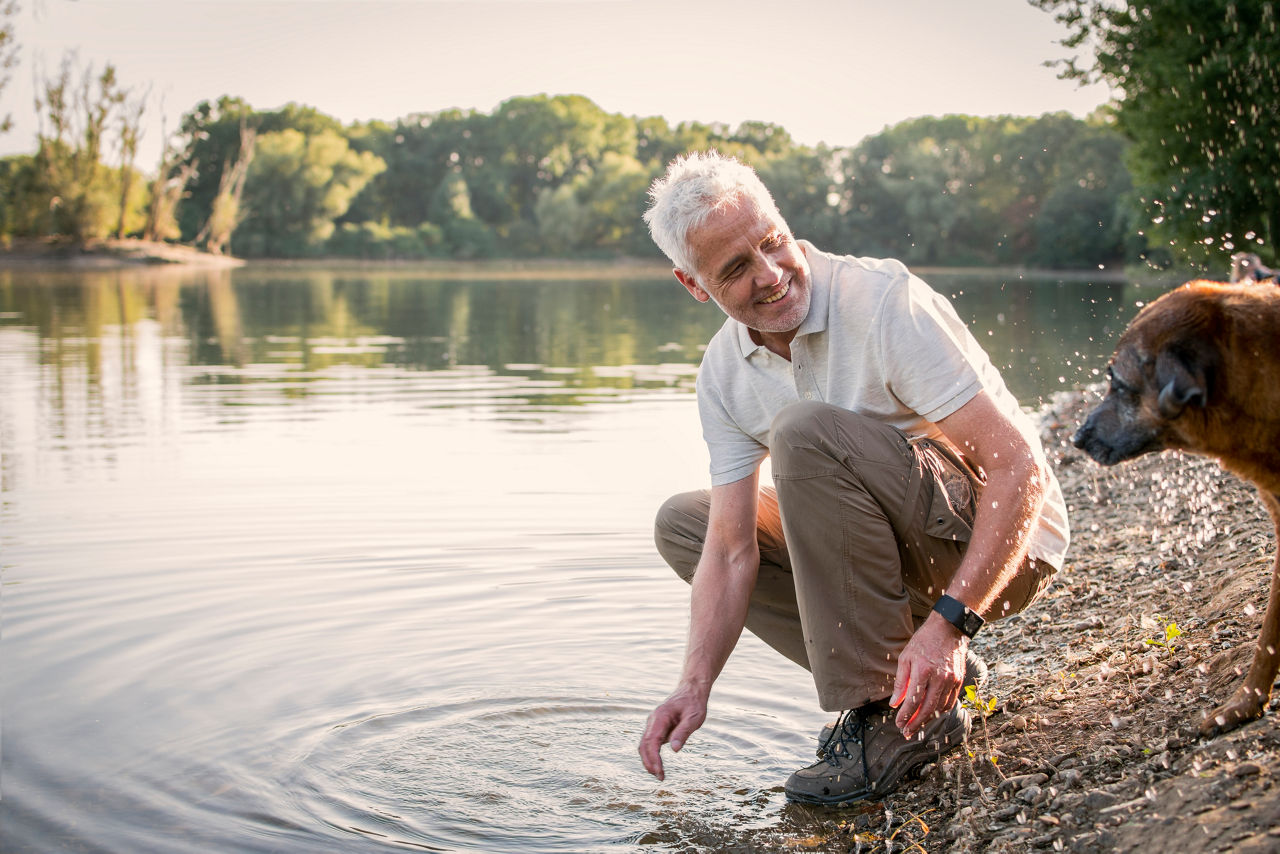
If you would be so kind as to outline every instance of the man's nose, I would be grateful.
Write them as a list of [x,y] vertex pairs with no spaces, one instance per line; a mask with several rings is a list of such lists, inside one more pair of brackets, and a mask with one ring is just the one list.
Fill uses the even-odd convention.
[[777,284],[782,276],[782,269],[775,259],[767,254],[761,254],[761,261],[757,267],[756,284],[765,287],[771,287]]

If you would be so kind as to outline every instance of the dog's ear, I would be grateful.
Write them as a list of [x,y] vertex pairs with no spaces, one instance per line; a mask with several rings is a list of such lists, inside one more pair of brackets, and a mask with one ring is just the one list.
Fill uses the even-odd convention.
[[1172,420],[1180,416],[1188,405],[1203,407],[1207,404],[1208,393],[1204,360],[1193,352],[1167,347],[1158,354],[1156,362],[1156,381],[1160,389],[1158,397],[1158,410],[1163,419]]

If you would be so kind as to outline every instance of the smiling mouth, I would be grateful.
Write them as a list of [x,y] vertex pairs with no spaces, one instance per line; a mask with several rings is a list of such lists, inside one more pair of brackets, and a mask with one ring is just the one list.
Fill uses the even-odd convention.
[[783,288],[766,299],[760,300],[760,304],[772,304],[784,298],[789,292],[791,285],[789,281]]

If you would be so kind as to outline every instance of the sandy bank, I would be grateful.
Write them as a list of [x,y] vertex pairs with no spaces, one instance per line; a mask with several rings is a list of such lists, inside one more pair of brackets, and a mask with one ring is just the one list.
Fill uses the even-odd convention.
[[152,266],[182,266],[212,268],[229,268],[243,265],[243,261],[234,257],[214,255],[188,246],[132,239],[106,239],[92,241],[82,245],[59,241],[39,240],[15,240],[8,248],[0,249],[0,269],[107,269]]

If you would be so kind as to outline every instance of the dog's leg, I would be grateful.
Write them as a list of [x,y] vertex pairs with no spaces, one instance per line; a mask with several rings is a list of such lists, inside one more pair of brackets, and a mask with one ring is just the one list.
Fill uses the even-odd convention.
[[[1280,665],[1280,551],[1277,552],[1273,568],[1269,600],[1251,667],[1244,681],[1227,702],[1212,711],[1205,717],[1200,726],[1201,733],[1207,736],[1233,729],[1243,723],[1261,717]],[[1276,526],[1277,547],[1280,547],[1280,496],[1260,490],[1260,495]]]

